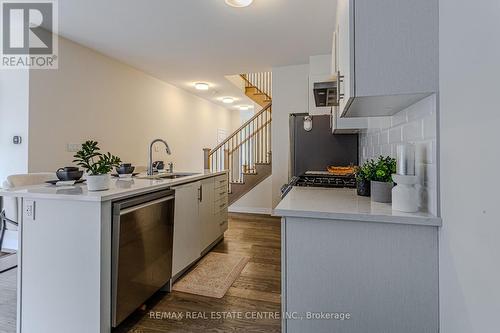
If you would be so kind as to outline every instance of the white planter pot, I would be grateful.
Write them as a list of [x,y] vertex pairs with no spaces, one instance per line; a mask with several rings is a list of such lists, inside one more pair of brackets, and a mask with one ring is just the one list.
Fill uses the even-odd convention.
[[99,191],[108,190],[110,186],[110,176],[109,174],[105,174],[103,175],[87,175],[86,181],[87,183],[87,187],[89,191]]

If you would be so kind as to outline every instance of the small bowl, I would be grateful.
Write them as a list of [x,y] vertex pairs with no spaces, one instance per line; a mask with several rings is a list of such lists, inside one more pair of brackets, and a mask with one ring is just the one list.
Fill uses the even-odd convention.
[[62,181],[76,181],[81,179],[84,173],[84,171],[78,170],[78,169],[70,171],[66,171],[62,168],[58,170],[57,169],[56,174],[57,178]]
[[136,167],[131,166],[121,165],[122,166],[118,167],[115,169],[118,175],[123,175],[132,174],[134,172],[135,168]]

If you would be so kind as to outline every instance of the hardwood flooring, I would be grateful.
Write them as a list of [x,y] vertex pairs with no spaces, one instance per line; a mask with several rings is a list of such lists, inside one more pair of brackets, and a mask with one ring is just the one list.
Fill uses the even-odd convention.
[[0,273],[0,333],[16,333],[16,312],[17,290],[16,291],[17,283],[17,269],[14,268],[4,272]]
[[236,254],[249,257],[250,261],[224,297],[218,299],[178,292],[167,293],[159,293],[153,297],[146,309],[138,311],[119,327],[115,332],[141,333],[182,332],[202,333],[209,332],[270,332],[281,332],[281,321],[279,317],[281,309],[280,283],[281,279],[280,220],[269,216],[242,214],[230,214],[228,231],[226,231],[224,239],[211,251],[232,254]]

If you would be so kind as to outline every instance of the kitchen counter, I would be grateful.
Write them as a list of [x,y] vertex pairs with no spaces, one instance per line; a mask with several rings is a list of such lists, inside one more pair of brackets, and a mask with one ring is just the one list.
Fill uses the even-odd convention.
[[[145,250],[150,257],[158,255],[159,251],[151,250],[159,240],[148,229],[165,230],[154,223],[157,214],[155,210],[140,211],[152,205],[159,205],[171,195],[170,190],[153,199],[139,197],[138,203],[119,211],[120,215],[130,208],[128,223],[128,241],[120,244],[120,225],[114,202],[127,198],[132,198],[167,189],[175,189],[173,234],[164,236],[172,240],[172,268],[184,269],[195,261],[221,238],[227,226],[227,193],[219,188],[227,185],[227,172],[204,172],[174,179],[147,179],[135,178],[131,181],[112,179],[109,191],[89,192],[86,185],[59,187],[48,184],[0,190],[0,196],[19,197],[21,230],[18,234],[21,250],[18,254],[19,294],[18,313],[20,333],[40,332],[111,333],[113,303],[112,292],[115,279],[112,272],[118,261],[117,244],[135,262],[141,262]],[[144,229],[129,226],[136,220],[144,221]],[[146,247],[136,242],[154,242]],[[167,245],[162,237],[162,248]],[[59,306],[59,311],[52,311]]]
[[76,184],[72,186],[57,186],[49,184],[45,184],[33,186],[21,187],[13,189],[0,189],[0,196],[13,197],[21,197],[31,199],[46,199],[65,200],[86,201],[101,202],[114,200],[145,193],[164,189],[175,186],[200,180],[202,179],[224,174],[227,171],[216,172],[202,171],[199,173],[175,179],[141,179],[137,177],[128,180],[124,180],[112,177],[109,190],[89,192],[85,184]]
[[351,189],[343,188],[335,189],[304,187],[294,187],[290,191],[274,210],[275,215],[286,217],[296,217],[322,219],[355,221],[366,222],[376,222],[435,226],[441,226],[441,219],[430,214],[421,212],[415,213],[406,213],[393,211],[390,204],[378,203],[371,202],[370,198],[366,197],[357,196],[355,189]]

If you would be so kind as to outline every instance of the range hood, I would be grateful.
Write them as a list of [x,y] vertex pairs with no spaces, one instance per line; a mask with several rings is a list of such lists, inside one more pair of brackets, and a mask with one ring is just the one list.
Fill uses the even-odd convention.
[[326,82],[318,82],[314,83],[314,89],[313,87],[314,96],[316,107],[321,107],[338,106],[337,99],[337,85],[336,81],[330,81]]

